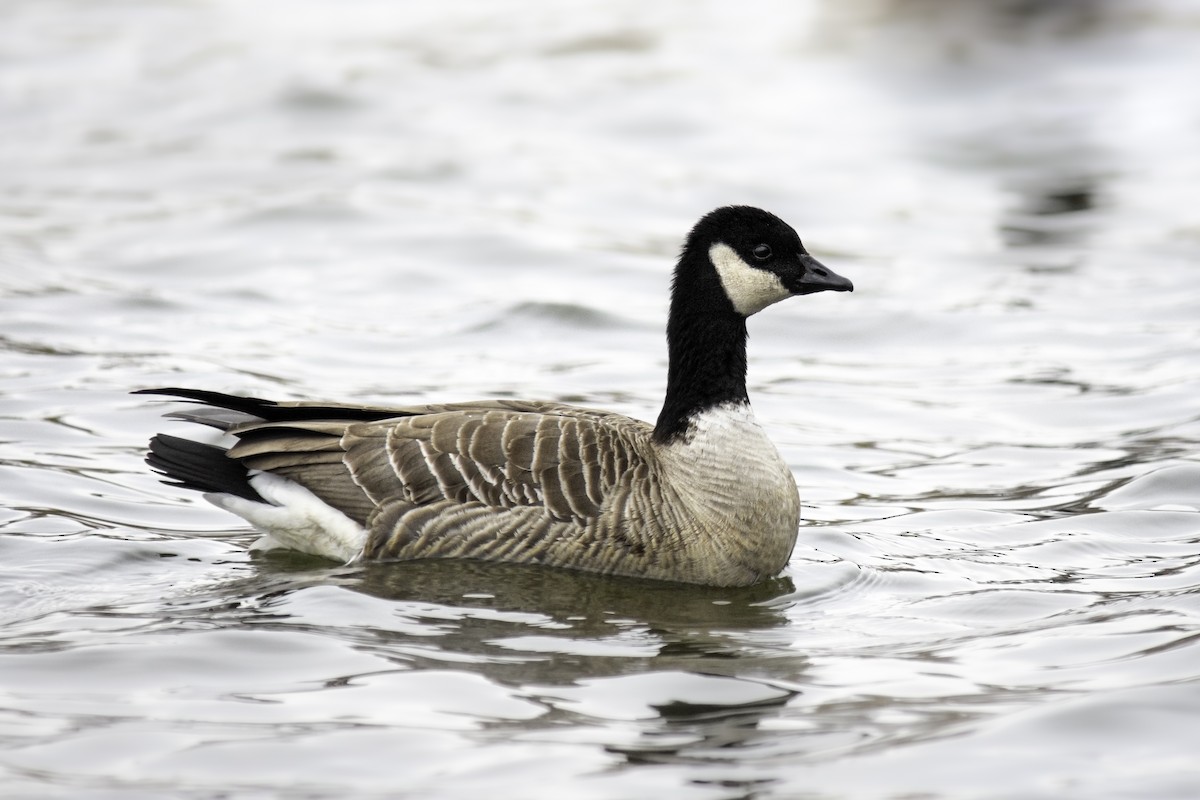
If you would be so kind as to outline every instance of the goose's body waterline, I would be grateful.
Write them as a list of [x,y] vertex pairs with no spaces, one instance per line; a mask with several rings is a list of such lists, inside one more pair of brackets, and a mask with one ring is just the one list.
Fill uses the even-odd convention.
[[826,290],[849,291],[853,286],[808,255],[795,232],[775,216],[751,207],[726,207],[704,216],[688,236],[675,272],[668,329],[669,368],[666,398],[655,426],[610,412],[560,404],[509,400],[388,408],[312,403],[285,403],[186,389],[144,390],[195,401],[203,406],[173,416],[223,429],[238,440],[228,449],[161,434],[153,438],[148,462],[174,483],[206,492],[212,502],[242,517],[283,546],[340,560],[458,558],[527,563],[717,586],[748,585],[777,574],[786,564],[796,540],[800,506],[793,475],[752,415],[746,392],[746,317],[786,297]]

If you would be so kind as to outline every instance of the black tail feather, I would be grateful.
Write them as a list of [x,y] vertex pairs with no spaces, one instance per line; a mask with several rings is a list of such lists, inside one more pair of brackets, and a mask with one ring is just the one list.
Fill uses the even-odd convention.
[[190,489],[205,492],[227,493],[258,502],[266,502],[250,484],[247,468],[239,462],[228,457],[224,448],[166,434],[158,434],[151,439],[146,461],[151,467],[169,480],[164,482]]
[[274,421],[269,412],[279,406],[275,401],[258,398],[232,395],[212,391],[182,388],[153,388],[132,391],[131,394],[143,394],[158,395],[192,400],[215,407],[238,411],[256,416],[265,420]]
[[[177,412],[171,416],[225,430],[259,420],[271,423],[308,422],[327,419],[357,421],[371,421],[390,418],[413,412],[402,409],[371,409],[346,405],[310,403],[279,403],[269,400],[187,388],[157,388],[139,390],[132,393],[158,395],[193,401],[208,407],[234,413]],[[249,483],[248,468],[238,459],[230,458],[224,448],[165,434],[160,434],[152,438],[146,460],[149,465],[164,476],[166,483],[198,491],[226,493],[259,502],[266,502]],[[238,436],[267,437],[279,434],[271,431],[252,430]]]
[[388,409],[374,409],[332,404],[326,405],[315,403],[280,403],[260,398],[239,396],[210,391],[182,388],[156,388],[133,391],[132,394],[150,394],[187,399],[215,407],[245,413],[268,422],[308,421],[327,418],[360,421],[373,421],[402,415],[404,411]]

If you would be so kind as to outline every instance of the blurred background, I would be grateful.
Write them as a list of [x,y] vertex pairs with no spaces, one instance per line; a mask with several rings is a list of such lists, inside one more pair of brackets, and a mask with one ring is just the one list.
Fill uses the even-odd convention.
[[[382,0],[3,0],[0,4],[0,755],[0,791],[7,797],[429,797],[930,798],[1191,798],[1200,794],[1193,730],[1200,708],[1200,90],[1200,4],[1194,0],[813,0],[393,3]],[[158,416],[172,407],[127,392],[176,384],[277,398],[405,402],[520,396],[600,405],[653,421],[666,380],[664,325],[670,269],[688,227],[716,205],[759,204],[794,224],[812,253],[856,283],[854,295],[819,295],[774,307],[750,322],[750,393],[758,415],[793,468],[806,509],[795,558],[780,580],[734,592],[478,565],[414,564],[348,568],[298,556],[249,554],[252,531],[189,493],[159,484],[140,459],[154,431],[197,434]]]

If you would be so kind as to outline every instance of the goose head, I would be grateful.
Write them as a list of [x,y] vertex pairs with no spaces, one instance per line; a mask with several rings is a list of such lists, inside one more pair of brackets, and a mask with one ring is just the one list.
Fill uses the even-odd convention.
[[749,404],[746,383],[746,318],[785,298],[825,291],[853,291],[853,283],[821,264],[807,252],[795,230],[773,214],[748,206],[721,207],[701,218],[688,235],[675,270],[667,329],[669,357],[667,391],[654,432],[655,441],[665,445],[686,438],[694,420],[704,412],[733,404]]
[[744,318],[788,297],[827,291],[854,291],[852,282],[823,265],[808,253],[795,230],[777,216],[757,208],[746,206],[731,206],[717,209],[703,217],[692,230],[685,244],[677,273],[677,281],[705,283],[702,273],[711,269],[734,312]]

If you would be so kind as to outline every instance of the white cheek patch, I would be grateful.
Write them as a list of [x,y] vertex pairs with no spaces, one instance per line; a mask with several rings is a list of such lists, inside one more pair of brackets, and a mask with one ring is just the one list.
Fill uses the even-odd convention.
[[738,313],[748,317],[773,304],[791,296],[777,275],[769,271],[755,268],[746,262],[728,245],[719,242],[709,249],[709,257],[717,272],[726,293]]

